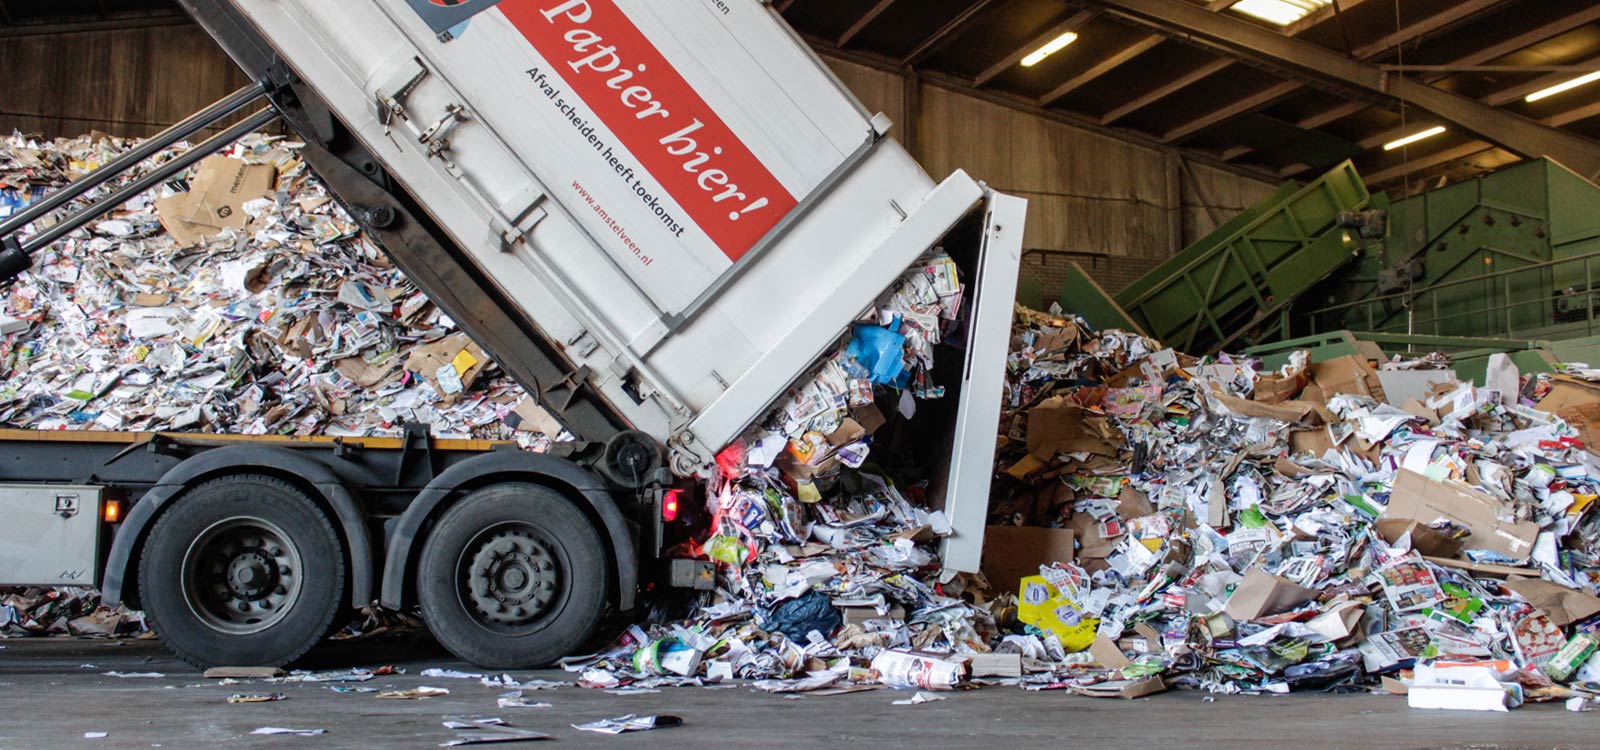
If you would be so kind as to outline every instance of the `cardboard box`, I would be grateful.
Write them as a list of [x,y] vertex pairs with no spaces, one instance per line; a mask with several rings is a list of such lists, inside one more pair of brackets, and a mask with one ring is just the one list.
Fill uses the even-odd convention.
[[1224,612],[1237,621],[1249,621],[1265,616],[1279,613],[1292,609],[1315,599],[1319,593],[1315,590],[1304,588],[1286,579],[1256,568],[1250,570],[1236,586],[1234,591],[1224,606]]
[[1300,369],[1288,374],[1277,372],[1263,374],[1256,382],[1251,396],[1252,400],[1269,404],[1277,404],[1292,399],[1299,394],[1310,381],[1308,369]]
[[1504,522],[1496,516],[1501,504],[1495,497],[1474,488],[1452,482],[1437,482],[1410,470],[1401,469],[1397,474],[1388,505],[1380,518],[1414,520],[1426,525],[1440,519],[1446,519],[1470,529],[1471,534],[1463,543],[1464,549],[1487,549],[1513,559],[1522,559],[1528,556],[1541,528],[1532,521]]
[[1519,685],[1501,683],[1495,670],[1485,666],[1442,666],[1421,664],[1416,667],[1413,680],[1407,691],[1408,705],[1412,708],[1492,711],[1503,712],[1522,703]]
[[1022,676],[1022,658],[1020,653],[977,653],[964,656],[969,662],[971,677],[998,677],[1003,678],[1018,677]]
[[1022,578],[1039,575],[1039,566],[1057,562],[1072,562],[1074,558],[1074,532],[1068,529],[1010,526],[987,526],[985,532],[981,569],[995,591],[1017,591]]
[[1309,369],[1311,381],[1318,389],[1324,399],[1340,394],[1351,394],[1371,397],[1381,403],[1386,403],[1387,399],[1376,371],[1365,359],[1357,355],[1348,355],[1311,364]]

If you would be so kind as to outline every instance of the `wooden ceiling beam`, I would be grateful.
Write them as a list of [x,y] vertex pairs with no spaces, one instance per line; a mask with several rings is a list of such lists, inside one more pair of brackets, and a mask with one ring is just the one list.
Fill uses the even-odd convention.
[[1302,84],[1297,81],[1284,81],[1266,89],[1212,111],[1185,124],[1166,132],[1159,137],[1163,143],[1172,143],[1237,116],[1264,106],[1300,88]]
[[[1527,48],[1570,31],[1580,26],[1600,20],[1600,4],[1596,4],[1498,43],[1481,48],[1451,61],[1448,66],[1468,66],[1481,64]],[[1344,103],[1309,116],[1296,123],[1302,128],[1313,129],[1352,115],[1369,107],[1372,103],[1356,101]],[[1422,79],[1430,83],[1440,80],[1450,74],[1433,74]]]
[[998,0],[980,0],[965,10],[924,40],[900,60],[901,67],[912,67],[941,49],[967,28],[978,18],[983,11],[995,4]]
[[870,8],[853,24],[841,35],[837,42],[837,46],[844,47],[894,4],[897,0],[880,0]]
[[1467,0],[1451,7],[1403,27],[1370,43],[1358,47],[1351,52],[1351,56],[1360,60],[1368,60],[1386,53],[1394,48],[1438,30],[1459,22],[1472,15],[1502,4],[1504,0]]
[[1163,84],[1152,90],[1111,110],[1101,117],[1101,123],[1107,125],[1114,123],[1129,115],[1190,86],[1234,64],[1235,60],[1227,57],[1222,57],[1192,70]]
[[[1233,65],[1237,59],[1229,57],[1223,57],[1181,75],[1162,85],[1106,113],[1101,119],[1102,124],[1111,124],[1134,112],[1165,98]],[[1331,4],[1282,29],[1285,36],[1293,37],[1334,16],[1335,6]],[[1220,12],[1235,5],[1238,0],[1231,2],[1213,2],[1207,7],[1214,12]],[[1342,0],[1339,10],[1348,10],[1365,0]]]
[[982,87],[1017,64],[1025,57],[1048,42],[1068,32],[1074,32],[1099,15],[1099,10],[1082,10],[1047,30],[1031,38],[1029,42],[977,75],[973,80],[973,86]]
[[1165,36],[1158,34],[1151,34],[1118,51],[1040,97],[1039,102],[1040,106],[1047,106],[1130,61],[1165,40]]

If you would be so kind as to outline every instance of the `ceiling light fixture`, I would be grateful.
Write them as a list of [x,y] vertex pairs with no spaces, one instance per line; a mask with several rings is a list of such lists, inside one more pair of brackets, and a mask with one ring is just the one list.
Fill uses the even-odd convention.
[[1525,101],[1530,103],[1595,81],[1600,80],[1600,70],[1546,88],[1529,94],[1524,97]]
[[1075,41],[1079,35],[1074,32],[1066,32],[1045,44],[1038,49],[1024,57],[1020,63],[1023,67],[1031,67]]
[[1385,144],[1383,146],[1383,150],[1388,151],[1394,150],[1416,142],[1442,133],[1446,131],[1445,126],[1439,125],[1427,129]]
[[1280,26],[1287,26],[1330,4],[1331,0],[1241,0],[1230,7],[1236,12]]

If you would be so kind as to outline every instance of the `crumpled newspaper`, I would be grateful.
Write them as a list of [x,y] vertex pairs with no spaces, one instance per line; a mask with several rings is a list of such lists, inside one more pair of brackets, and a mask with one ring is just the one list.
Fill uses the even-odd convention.
[[[543,449],[552,437],[533,431],[538,421],[516,413],[527,397],[365,237],[298,157],[299,142],[255,133],[235,143],[220,156],[269,167],[276,180],[271,190],[241,204],[240,227],[219,229],[184,223],[177,200],[191,184],[180,178],[147,192],[36,255],[34,267],[4,291],[0,345],[0,425],[38,429],[154,430],[245,434],[395,436],[406,421],[428,423],[435,436],[515,440],[526,448]],[[9,211],[90,170],[137,142],[100,136],[39,142],[15,135],[0,143],[0,211]],[[102,195],[137,177],[136,169],[89,194]],[[186,149],[181,143],[144,162],[147,167]],[[204,174],[210,158],[189,170]]]

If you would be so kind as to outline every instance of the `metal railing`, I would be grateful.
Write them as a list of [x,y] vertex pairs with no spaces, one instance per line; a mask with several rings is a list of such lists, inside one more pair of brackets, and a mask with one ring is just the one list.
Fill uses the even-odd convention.
[[[1410,290],[1334,304],[1308,311],[1305,316],[1314,333],[1320,320],[1345,312],[1342,323],[1334,328],[1353,328],[1361,325],[1360,315],[1365,313],[1365,330],[1418,334],[1446,335],[1449,331],[1446,323],[1477,317],[1483,319],[1470,334],[1476,336],[1499,335],[1509,339],[1524,338],[1558,326],[1574,326],[1581,322],[1586,336],[1600,332],[1595,318],[1600,301],[1600,288],[1596,288],[1594,275],[1600,260],[1600,252],[1534,263],[1439,282]],[[1440,310],[1440,291],[1478,286],[1484,294],[1477,304],[1465,305],[1453,303],[1458,309]],[[1572,320],[1557,320],[1557,303],[1564,298],[1576,303]],[[1581,279],[1555,289],[1555,278],[1566,278],[1581,268]],[[1488,248],[1479,249],[1526,263],[1526,258]],[[1427,315],[1418,315],[1420,305],[1427,306]],[[1514,315],[1521,310],[1532,311],[1527,315]],[[1539,321],[1531,324],[1517,321]]]

